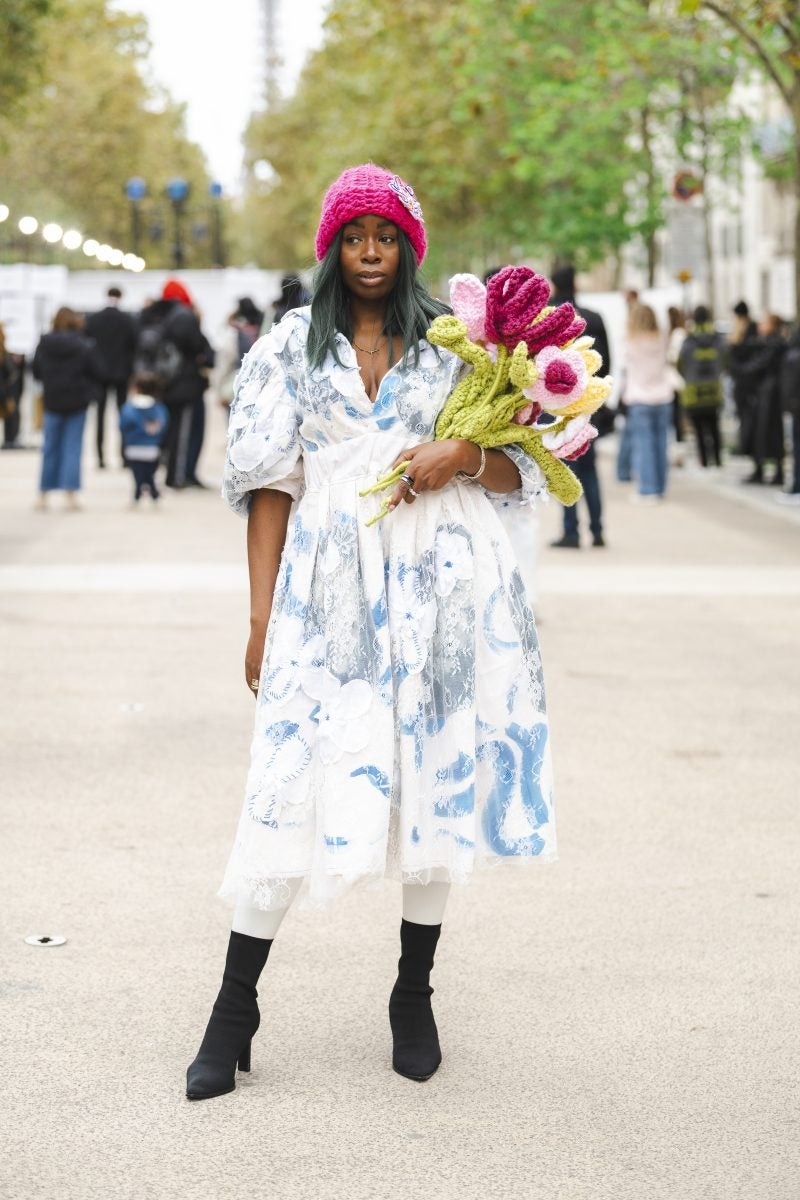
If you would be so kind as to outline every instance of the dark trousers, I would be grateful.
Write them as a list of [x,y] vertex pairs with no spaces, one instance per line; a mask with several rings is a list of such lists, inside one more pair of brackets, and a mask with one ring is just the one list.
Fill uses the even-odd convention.
[[191,478],[189,467],[193,410],[193,401],[180,404],[171,404],[169,410],[169,422],[164,447],[167,464],[166,486],[175,487],[183,487]]
[[[602,504],[599,480],[597,470],[594,444],[590,444],[588,451],[575,461],[568,464],[583,486],[584,496],[588,510],[590,530],[594,537],[602,537]],[[569,537],[578,536],[578,517],[577,504],[564,509],[564,534]]]
[[155,474],[158,465],[157,461],[150,461],[146,462],[129,460],[128,464],[131,470],[135,485],[134,500],[138,501],[141,497],[144,488],[148,490],[153,499],[157,499],[160,494],[156,484]]
[[[113,381],[102,387],[98,393],[96,404],[97,409],[96,444],[98,461],[100,465],[104,464],[105,417],[109,388],[115,395],[118,414],[127,398],[129,381],[127,379],[120,381]],[[124,461],[124,455],[121,449],[120,451]]]
[[197,467],[203,444],[205,432],[206,413],[205,406],[205,397],[202,395],[193,402],[191,407],[192,411],[187,460],[187,479],[191,482],[196,480]]
[[673,417],[673,424],[676,441],[680,443],[685,440],[683,419],[683,411],[681,403],[680,394],[676,391],[673,395],[672,415]]
[[13,401],[14,407],[4,419],[4,431],[3,446],[8,447],[13,446],[17,441],[19,435],[21,418],[19,401]]
[[695,432],[700,460],[703,467],[708,466],[711,458],[716,466],[721,466],[721,444],[719,420],[719,409],[709,410],[689,410],[688,414]]

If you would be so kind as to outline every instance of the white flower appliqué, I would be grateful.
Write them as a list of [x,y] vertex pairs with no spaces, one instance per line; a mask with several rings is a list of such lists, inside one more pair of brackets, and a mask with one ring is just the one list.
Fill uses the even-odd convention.
[[339,761],[345,753],[358,753],[366,747],[371,737],[371,725],[366,719],[373,702],[372,688],[367,680],[355,679],[343,684],[327,669],[322,668],[303,684],[303,690],[318,702],[318,708],[312,715],[318,724],[318,747],[320,760],[326,765]]
[[289,627],[286,635],[282,632],[280,652],[273,655],[280,662],[266,677],[262,691],[262,699],[278,705],[285,705],[300,688],[312,695],[306,685],[309,681],[312,686],[319,672],[324,669],[325,653],[325,639],[318,633],[305,640],[303,626],[300,621],[293,621],[290,627],[287,619],[284,628]]
[[436,626],[436,605],[434,599],[423,590],[421,570],[400,564],[389,580],[388,603],[396,655],[408,674],[416,674],[422,670],[427,660],[429,644]]
[[441,528],[437,533],[435,544],[435,592],[441,596],[449,596],[460,580],[472,579],[474,574],[474,563],[468,540],[462,535]]

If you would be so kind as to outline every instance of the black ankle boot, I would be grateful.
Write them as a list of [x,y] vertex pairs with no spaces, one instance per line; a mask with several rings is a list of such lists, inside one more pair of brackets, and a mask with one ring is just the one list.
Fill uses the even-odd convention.
[[236,1067],[244,1071],[250,1071],[250,1043],[260,1024],[256,986],[273,942],[231,931],[223,979],[198,1055],[188,1069],[186,1095],[191,1100],[212,1098],[234,1090]]
[[433,990],[429,984],[429,978],[434,962],[434,955],[442,925],[419,925],[403,919],[401,925],[401,956],[398,966],[398,978],[390,997],[389,1012],[394,1044],[393,1055],[393,1068],[399,1074],[417,1081],[425,1081],[435,1073],[442,1059],[437,1030],[430,1001]]

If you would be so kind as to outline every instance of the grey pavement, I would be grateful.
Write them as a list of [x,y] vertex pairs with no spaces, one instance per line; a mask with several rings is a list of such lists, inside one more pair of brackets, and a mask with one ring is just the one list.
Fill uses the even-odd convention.
[[[247,612],[243,523],[226,511],[214,491],[167,494],[162,512],[128,512],[129,479],[120,471],[87,471],[84,513],[32,512],[38,455],[0,454],[0,645],[3,733],[0,902],[1,1195],[5,1200],[282,1197],[593,1200],[795,1200],[800,1194],[798,807],[800,754],[800,515],[740,486],[743,463],[710,477],[689,468],[674,472],[669,500],[659,508],[636,508],[612,477],[610,446],[602,447],[609,547],[542,552],[538,604],[555,746],[561,859],[551,867],[490,872],[452,895],[433,982],[445,1063],[429,1084],[417,1085],[392,1074],[386,1006],[398,951],[399,887],[351,895],[330,913],[291,912],[264,975],[253,1069],[226,1098],[191,1105],[183,1097],[184,1069],[196,1051],[221,974],[229,913],[215,895],[238,816],[253,709],[241,676]],[[223,431],[217,422],[208,443],[206,478],[218,475]],[[554,504],[540,518],[543,543],[560,530]],[[29,947],[30,933],[64,934],[61,947]]]

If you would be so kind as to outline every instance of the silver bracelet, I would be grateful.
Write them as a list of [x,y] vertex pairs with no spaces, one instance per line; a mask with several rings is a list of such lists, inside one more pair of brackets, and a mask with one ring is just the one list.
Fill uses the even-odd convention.
[[486,466],[486,452],[484,446],[479,446],[480,453],[481,457],[480,461],[480,465],[476,473],[470,474],[464,471],[460,471],[459,474],[463,478],[474,481],[479,479],[484,473]]

